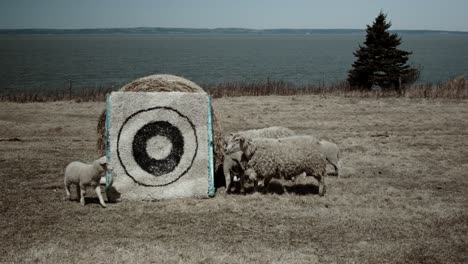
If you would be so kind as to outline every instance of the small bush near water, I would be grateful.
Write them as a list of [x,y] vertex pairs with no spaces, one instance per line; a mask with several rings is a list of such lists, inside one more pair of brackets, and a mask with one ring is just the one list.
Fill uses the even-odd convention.
[[[460,76],[452,79],[440,84],[414,84],[407,88],[401,93],[394,91],[374,90],[360,89],[355,87],[351,87],[348,82],[342,81],[327,85],[321,84],[317,85],[313,84],[295,85],[284,81],[267,80],[263,81],[237,81],[225,82],[217,84],[209,84],[201,85],[209,94],[215,98],[228,97],[277,95],[284,96],[312,94],[321,95],[333,95],[349,97],[399,97],[437,99],[437,98],[460,99],[468,99],[468,83],[464,76]],[[72,97],[65,91],[56,91],[52,93],[43,94],[34,92],[25,92],[15,91],[10,94],[0,95],[0,101],[5,102],[17,102],[21,103],[72,100],[77,102],[96,101],[105,101],[106,94],[119,88],[113,87],[101,87],[99,88],[74,90]]]

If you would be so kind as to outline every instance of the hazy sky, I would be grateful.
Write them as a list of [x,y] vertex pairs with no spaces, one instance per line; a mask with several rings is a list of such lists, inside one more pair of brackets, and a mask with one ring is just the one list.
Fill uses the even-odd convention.
[[366,24],[370,24],[381,10],[388,14],[387,19],[392,22],[392,29],[423,29],[468,31],[468,0],[280,0],[126,0],[0,0],[0,28],[97,28],[120,27],[191,27],[200,28],[237,27],[263,29],[268,28],[364,28]]

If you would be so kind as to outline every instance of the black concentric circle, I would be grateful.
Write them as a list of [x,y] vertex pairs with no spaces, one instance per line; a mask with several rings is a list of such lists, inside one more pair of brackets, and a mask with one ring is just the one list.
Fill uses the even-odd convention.
[[[140,129],[139,129],[134,138],[132,143],[133,155],[138,165],[147,172],[155,176],[160,176],[172,172],[179,163],[184,152],[184,139],[179,129],[166,121],[156,121],[145,125]],[[150,156],[147,151],[148,140],[156,136],[161,136],[167,138],[172,145],[171,151],[167,157],[163,159],[156,159]]]
[[[135,112],[126,119],[120,128],[117,141],[117,155],[120,163],[126,174],[136,183],[143,186],[151,187],[166,186],[173,183],[178,180],[188,172],[192,166],[198,150],[198,142],[196,130],[194,125],[189,118],[182,114],[177,110],[170,107],[154,107]],[[180,163],[181,158],[190,159],[186,168],[183,168],[179,174],[173,176],[165,182],[158,184],[150,184],[140,181],[138,175],[132,175],[126,165],[122,158],[120,150],[122,132],[129,121],[139,117],[138,115],[150,111],[169,111],[175,113],[177,117],[188,123],[194,136],[194,146],[193,157],[184,157],[184,155],[193,155],[184,153],[184,149],[186,145],[186,141],[183,134],[180,129],[167,120],[158,120],[157,116],[137,130],[132,140],[131,147],[134,161],[142,170],[151,175],[159,178],[174,171]],[[170,152],[164,159],[157,159],[149,155],[147,151],[147,144],[150,139],[157,136],[166,138],[172,144]]]

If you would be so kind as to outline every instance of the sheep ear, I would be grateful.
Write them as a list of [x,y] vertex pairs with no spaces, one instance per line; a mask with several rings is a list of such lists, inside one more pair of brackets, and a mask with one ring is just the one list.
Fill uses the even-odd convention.
[[246,141],[244,137],[239,137],[239,142],[241,150],[242,148],[243,150],[246,142],[244,141]]

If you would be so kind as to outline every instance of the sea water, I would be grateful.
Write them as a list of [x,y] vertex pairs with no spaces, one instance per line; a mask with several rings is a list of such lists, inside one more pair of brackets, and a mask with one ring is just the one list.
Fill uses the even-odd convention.
[[[64,89],[71,79],[74,89],[119,86],[139,77],[157,73],[168,73],[182,76],[200,84],[214,84],[226,81],[281,80],[299,85],[309,83],[330,83],[345,80],[355,58],[353,53],[365,40],[365,34],[316,34],[306,35],[177,35],[124,35],[120,34],[84,35],[0,35],[0,90],[3,94],[24,90]],[[443,82],[450,78],[468,74],[468,34],[452,34],[432,33],[430,34],[401,34],[402,42],[401,49],[414,52],[410,57],[409,63],[421,70],[420,82],[433,83]]]

